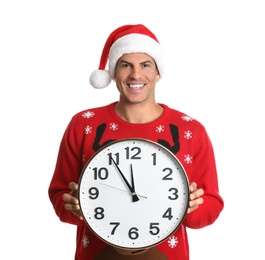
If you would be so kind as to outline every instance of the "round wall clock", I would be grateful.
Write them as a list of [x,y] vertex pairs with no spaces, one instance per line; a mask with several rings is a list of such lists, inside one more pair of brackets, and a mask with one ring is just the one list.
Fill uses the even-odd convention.
[[100,149],[95,154],[87,163],[82,172],[79,182],[78,195],[82,214],[87,225],[100,239],[116,248],[134,251],[141,250],[152,247],[164,241],[177,230],[183,221],[188,208],[189,198],[189,183],[185,170],[175,155],[163,146],[155,142],[146,139],[138,138],[128,138],[115,141]]

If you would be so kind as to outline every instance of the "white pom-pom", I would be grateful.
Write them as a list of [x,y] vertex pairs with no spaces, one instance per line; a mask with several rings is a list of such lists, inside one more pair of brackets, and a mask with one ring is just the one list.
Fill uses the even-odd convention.
[[90,78],[90,83],[94,88],[99,89],[107,87],[110,83],[111,81],[111,77],[108,71],[106,70],[95,70],[95,71],[91,73]]

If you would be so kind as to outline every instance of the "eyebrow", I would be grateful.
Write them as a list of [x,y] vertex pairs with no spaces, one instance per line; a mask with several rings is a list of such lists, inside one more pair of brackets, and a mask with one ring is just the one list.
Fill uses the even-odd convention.
[[[118,62],[123,63],[132,64],[132,63],[122,59]],[[149,60],[147,60],[145,61],[139,63],[142,64],[148,63],[153,64],[153,62]]]

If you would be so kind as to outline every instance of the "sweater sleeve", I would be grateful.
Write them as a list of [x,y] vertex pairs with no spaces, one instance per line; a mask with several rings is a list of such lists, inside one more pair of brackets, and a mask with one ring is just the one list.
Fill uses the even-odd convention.
[[62,194],[71,192],[68,186],[70,182],[74,182],[78,183],[79,179],[82,169],[81,155],[81,151],[79,145],[77,145],[81,143],[78,136],[74,127],[73,126],[73,121],[71,121],[66,129],[61,141],[58,154],[55,168],[54,173],[49,186],[48,193],[51,202],[57,215],[62,222],[66,222],[71,224],[80,225],[84,225],[84,222],[82,221],[75,215],[70,211],[64,209],[65,202],[62,199]]
[[196,182],[198,188],[202,188],[204,191],[204,195],[202,196],[204,201],[196,210],[187,215],[184,221],[184,225],[190,228],[194,228],[195,229],[204,227],[210,225],[215,222],[218,217],[224,206],[224,202],[219,193],[217,173],[216,165],[213,148],[210,140],[204,128],[201,135],[194,147],[192,169],[189,175],[190,182]]

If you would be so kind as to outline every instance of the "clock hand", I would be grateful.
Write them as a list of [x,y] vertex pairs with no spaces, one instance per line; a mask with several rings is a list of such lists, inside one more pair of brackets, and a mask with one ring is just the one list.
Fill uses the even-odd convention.
[[130,166],[131,171],[131,175],[132,185],[132,189],[137,198],[133,198],[133,201],[138,201],[139,199],[136,194],[135,191],[134,180],[133,173],[133,169],[132,164],[130,164],[131,168]]
[[[127,192],[127,191],[114,186],[103,183],[100,182],[101,186],[102,185],[116,189],[120,191]],[[142,195],[137,194],[138,197],[141,197],[147,199],[147,197]]]
[[135,191],[131,186],[125,177],[115,161],[111,156],[111,159],[116,167],[118,171],[123,179],[126,185],[130,191],[132,195],[132,199],[134,203],[135,202],[139,200],[138,196],[136,195]]

